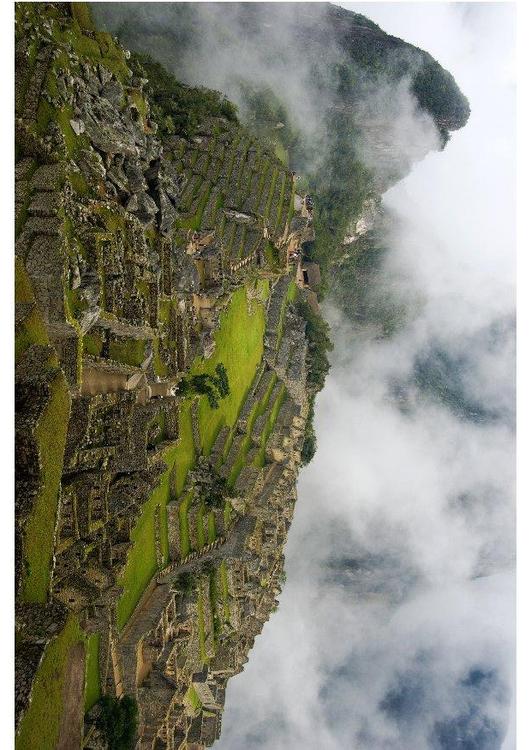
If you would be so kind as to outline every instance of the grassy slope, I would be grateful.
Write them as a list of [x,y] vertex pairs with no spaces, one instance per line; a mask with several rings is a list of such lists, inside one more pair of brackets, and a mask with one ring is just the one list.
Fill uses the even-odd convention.
[[[55,524],[66,434],[70,409],[70,397],[64,374],[58,369],[58,359],[52,355],[47,366],[58,371],[50,384],[50,399],[36,426],[35,434],[41,457],[41,487],[36,497],[32,511],[25,526],[25,564],[21,595],[27,601],[45,603],[47,599],[53,553]],[[16,360],[32,344],[48,344],[49,340],[44,323],[36,307],[29,317],[16,331],[15,344]],[[20,260],[16,258],[15,275],[15,302],[29,303],[34,301],[31,283]]]
[[40,449],[42,470],[41,475],[42,485],[35,501],[32,513],[25,527],[25,560],[26,566],[23,584],[23,598],[28,601],[45,603],[47,599],[54,544],[54,534],[66,436],[70,407],[70,395],[62,372],[59,369],[51,385],[51,397],[40,420],[36,429],[36,438]]
[[[226,367],[231,391],[228,397],[220,401],[219,409],[214,410],[209,407],[206,397],[201,397],[199,405],[199,424],[203,452],[208,453],[220,428],[225,424],[230,426],[234,424],[262,357],[265,325],[265,309],[260,300],[252,300],[249,313],[246,288],[242,287],[234,293],[226,310],[221,316],[219,331],[215,334],[216,348],[214,355],[208,360],[198,358],[191,369],[192,374],[205,373],[214,374],[216,364],[221,361]],[[190,415],[190,401],[184,401],[180,409],[180,440],[166,452],[165,460],[168,467],[158,486],[144,506],[141,516],[132,533],[133,546],[128,556],[126,568],[119,582],[124,588],[117,609],[117,622],[119,629],[123,628],[147,585],[157,569],[155,534],[158,512],[161,519],[161,543],[166,561],[168,552],[166,504],[182,493],[188,470],[196,463]],[[186,514],[187,507],[183,506],[180,531],[183,549],[189,549],[189,541]],[[258,284],[262,301],[268,297],[268,283],[261,280]],[[175,486],[171,488],[171,479],[175,467]]]
[[101,694],[100,689],[99,664],[100,634],[96,633],[87,638],[86,645],[86,667],[85,690],[85,711],[89,710],[98,700]]
[[65,676],[65,669],[70,648],[79,642],[83,642],[84,638],[76,617],[72,615],[59,635],[49,643],[46,649],[34,684],[30,706],[22,719],[19,732],[16,738],[16,750],[55,750],[58,737],[60,723],[63,707],[63,688]]

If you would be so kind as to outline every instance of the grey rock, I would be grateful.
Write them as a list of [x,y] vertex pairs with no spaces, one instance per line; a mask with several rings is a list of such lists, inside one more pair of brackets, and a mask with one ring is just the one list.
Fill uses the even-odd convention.
[[164,235],[168,235],[171,231],[174,224],[176,213],[175,209],[165,192],[159,189],[158,194],[160,210],[160,230]]
[[140,192],[133,195],[126,206],[127,210],[137,216],[137,217],[141,223],[146,224],[150,223],[159,210],[154,200],[146,193]]
[[104,97],[112,104],[116,107],[120,107],[122,103],[123,99],[123,88],[120,83],[116,80],[107,80],[104,84],[101,91],[101,96]]
[[78,158],[77,165],[85,178],[89,182],[93,182],[101,180],[105,178],[106,172],[101,156],[92,150],[82,150]]
[[147,185],[142,170],[139,163],[132,160],[126,160],[124,164],[124,170],[129,186],[131,192],[135,193],[146,190]]
[[99,122],[89,119],[86,123],[86,131],[94,146],[103,152],[110,154],[122,154],[130,156],[137,156],[138,151],[134,140],[127,131],[120,127],[119,123]]
[[71,119],[70,124],[73,130],[76,135],[79,135],[85,132],[85,125],[83,121],[81,120],[77,120]]

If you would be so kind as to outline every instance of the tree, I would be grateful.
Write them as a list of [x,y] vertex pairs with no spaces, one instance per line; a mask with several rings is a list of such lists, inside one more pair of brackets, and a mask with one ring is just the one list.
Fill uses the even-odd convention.
[[110,695],[104,695],[100,701],[101,712],[97,722],[98,728],[102,730],[107,740],[109,750],[130,750],[134,749],[138,720],[138,709],[136,701],[131,695],[125,695],[120,699]]
[[176,395],[186,396],[196,394],[206,396],[212,409],[217,409],[219,406],[219,399],[224,398],[230,394],[230,390],[227,372],[223,364],[219,362],[215,368],[216,375],[212,375],[204,373],[182,378],[177,386],[176,391]]

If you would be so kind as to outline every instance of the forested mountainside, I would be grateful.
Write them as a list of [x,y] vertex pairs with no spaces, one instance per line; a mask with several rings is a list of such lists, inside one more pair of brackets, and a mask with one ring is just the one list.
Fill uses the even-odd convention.
[[[305,246],[305,254],[320,262],[325,290],[330,286],[341,305],[351,279],[350,263],[337,263],[344,239],[363,215],[367,215],[384,190],[404,177],[430,150],[444,148],[451,131],[465,126],[471,109],[450,73],[426,52],[389,35],[369,19],[328,3],[171,3],[165,4],[97,3],[92,7],[101,23],[131,49],[155,58],[186,83],[207,85],[220,90],[238,104],[240,119],[274,148],[278,156],[299,174],[300,183],[314,198],[315,243]],[[343,312],[349,316],[351,308],[343,305]]]
[[[341,96],[345,68],[325,96],[339,102],[338,119],[325,110],[335,140],[323,152],[329,171],[317,170],[310,154],[315,142],[284,109],[282,128],[272,123],[283,104],[276,92],[243,80],[246,108],[238,109],[225,94],[192,84],[183,66],[182,81],[145,54],[130,54],[112,34],[97,27],[85,3],[22,3],[16,6],[15,323],[16,455],[16,748],[161,748],[189,750],[211,746],[219,736],[227,680],[243,669],[254,640],[275,608],[284,578],[283,549],[293,514],[298,470],[316,448],[311,424],[315,394],[324,385],[330,339],[317,302],[323,291],[319,265],[331,267],[349,222],[356,221],[382,175],[374,173],[347,202],[348,160],[338,174],[338,217],[334,216],[334,159],[349,159],[351,113],[345,114]],[[467,106],[451,78],[416,50],[433,74],[432,93],[421,105],[433,109],[439,131],[457,127],[466,120]],[[353,56],[365,34],[372,34],[371,51],[387,36],[367,20],[327,6],[329,34]],[[231,32],[250,37],[261,13],[246,4],[242,25]],[[322,44],[325,37],[312,41],[312,10],[302,5],[302,45]],[[196,6],[168,6],[200,25]],[[183,39],[183,48],[194,48],[192,37]],[[361,175],[354,153],[351,172]]]

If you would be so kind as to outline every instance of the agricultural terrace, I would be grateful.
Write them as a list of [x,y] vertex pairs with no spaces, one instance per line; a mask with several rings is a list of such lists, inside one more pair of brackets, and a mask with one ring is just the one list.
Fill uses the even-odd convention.
[[[231,394],[221,400],[217,409],[211,409],[205,396],[199,397],[197,425],[200,439],[200,448],[203,453],[208,453],[220,429],[225,426],[231,428],[236,421],[242,404],[251,385],[262,357],[265,325],[265,303],[268,297],[269,285],[266,279],[252,282],[233,293],[220,319],[220,326],[215,335],[216,347],[211,359],[198,358],[192,365],[191,374],[214,374],[216,365],[221,362],[226,368]],[[192,398],[187,398],[179,403],[180,438],[164,455],[167,468],[157,488],[145,504],[141,515],[132,533],[133,545],[129,553],[125,570],[119,582],[124,589],[117,606],[117,626],[122,630],[147,585],[157,570],[169,561],[166,505],[182,494],[188,471],[194,466],[196,458],[192,420]],[[157,538],[160,539],[160,561],[157,554]]]

